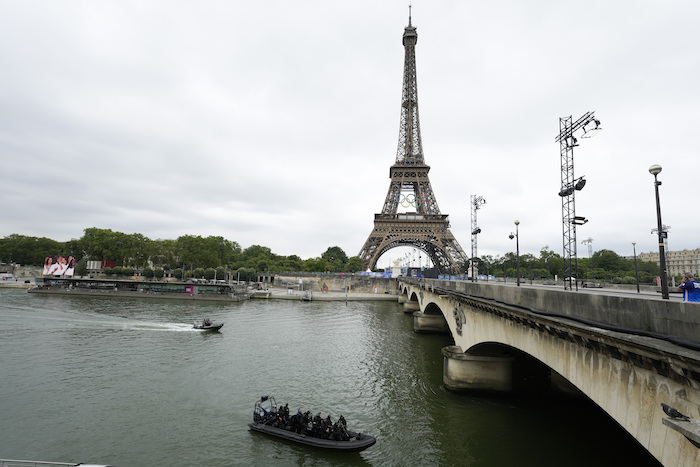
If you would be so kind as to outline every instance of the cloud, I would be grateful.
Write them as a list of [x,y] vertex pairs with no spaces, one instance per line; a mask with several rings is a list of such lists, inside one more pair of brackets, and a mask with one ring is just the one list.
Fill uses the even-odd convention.
[[[355,256],[373,228],[373,214],[380,211],[389,185],[388,170],[396,158],[404,51],[400,40],[407,22],[406,5],[399,2],[187,2],[29,2],[0,2],[0,25],[5,39],[0,45],[0,155],[3,175],[1,236],[16,233],[65,240],[80,237],[86,227],[100,227],[157,238],[176,238],[183,234],[223,236],[244,246],[267,245],[277,254],[316,257],[334,245]],[[520,252],[537,254],[544,245],[562,253],[559,146],[555,142],[560,118],[595,111],[605,130],[575,149],[575,172],[589,181],[576,198],[576,210],[591,221],[578,229],[579,239],[594,238],[593,247],[628,255],[635,240],[639,251],[655,251],[656,213],[650,164],[662,164],[661,203],[671,249],[697,248],[698,219],[692,213],[699,96],[695,90],[700,70],[693,23],[700,9],[694,2],[529,2],[503,1],[486,3],[424,2],[414,4],[412,21],[419,35],[416,53],[422,138],[431,181],[441,212],[450,215],[451,229],[466,252],[470,253],[470,195],[479,194],[488,200],[479,213],[479,254],[501,255],[515,248],[507,236],[520,219]]]

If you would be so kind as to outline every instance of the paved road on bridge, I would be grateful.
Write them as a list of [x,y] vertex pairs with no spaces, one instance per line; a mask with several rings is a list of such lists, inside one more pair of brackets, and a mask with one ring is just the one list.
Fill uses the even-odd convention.
[[[578,290],[571,290],[571,293],[580,293],[628,297],[637,296],[646,299],[654,299],[663,300],[660,292],[652,291],[640,291],[639,293],[635,290],[630,290],[606,288],[584,288],[579,286]],[[527,288],[532,288],[554,290],[564,290],[562,285],[529,284],[529,279],[527,282],[521,281],[520,287]],[[669,287],[669,300],[679,302],[683,302],[683,294],[679,292],[674,288]],[[493,283],[504,286],[503,281],[477,281],[480,283]],[[514,287],[518,286],[514,280],[512,281],[507,281],[505,285]]]

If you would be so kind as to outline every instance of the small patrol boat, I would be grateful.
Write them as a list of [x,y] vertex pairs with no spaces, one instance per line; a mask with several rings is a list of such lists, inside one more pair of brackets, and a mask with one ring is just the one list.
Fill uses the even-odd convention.
[[326,449],[343,452],[357,452],[365,450],[376,443],[376,438],[369,435],[347,430],[342,425],[338,430],[342,432],[342,436],[336,431],[328,438],[316,436],[312,426],[312,422],[305,419],[303,425],[293,428],[294,422],[288,417],[288,411],[279,410],[273,397],[265,395],[255,404],[253,416],[253,423],[247,424],[251,430],[301,444]]
[[224,325],[224,323],[219,323],[221,324],[213,323],[209,318],[202,320],[201,324],[195,323],[194,325],[194,329],[202,330],[207,331],[217,331],[221,329]]

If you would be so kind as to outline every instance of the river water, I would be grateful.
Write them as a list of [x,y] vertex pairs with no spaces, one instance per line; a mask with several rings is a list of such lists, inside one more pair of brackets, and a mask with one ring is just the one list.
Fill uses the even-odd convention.
[[[16,289],[0,289],[0,458],[106,463],[120,467],[225,466],[241,465],[272,466],[418,465],[433,466],[552,466],[657,465],[638,444],[590,404],[556,400],[488,397],[450,393],[442,388],[442,347],[453,344],[450,336],[414,334],[412,317],[393,302],[308,302],[280,300],[254,300],[236,303],[209,303],[162,300],[39,296]],[[289,444],[249,430],[254,402],[263,394],[270,394],[294,411],[298,408],[347,418],[349,428],[377,436],[377,444],[362,453],[340,454]],[[226,323],[221,333],[204,333],[192,329],[192,322],[206,317]]]

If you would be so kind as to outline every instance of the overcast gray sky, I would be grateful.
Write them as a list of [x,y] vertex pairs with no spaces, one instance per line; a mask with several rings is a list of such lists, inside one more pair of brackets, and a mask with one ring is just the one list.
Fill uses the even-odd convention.
[[[0,0],[0,237],[15,233],[64,241],[82,236],[85,228],[94,227],[164,239],[183,235],[222,236],[246,248],[258,243],[281,255],[320,256],[329,246],[337,246],[356,256],[373,227],[373,215],[381,210],[389,185],[389,167],[396,161],[404,52],[401,40],[408,18],[408,1],[228,1]],[[594,138],[581,140],[575,151],[575,174],[589,181],[576,198],[576,213],[590,220],[578,229],[579,257],[587,257],[586,237],[593,238],[593,250],[609,249],[630,256],[634,240],[638,252],[657,251],[654,188],[649,166],[661,164],[661,203],[671,250],[700,248],[698,198],[700,135],[699,1],[695,0],[483,1],[413,0],[412,20],[419,37],[416,49],[419,107],[424,153],[441,213],[450,215],[451,229],[465,251],[470,254],[470,194],[482,195],[487,202],[479,212],[479,254],[501,255],[516,248],[508,236],[518,218],[521,253],[537,254],[544,245],[563,255],[560,189],[559,118],[594,111],[604,129]],[[401,255],[394,249],[383,260]]]

